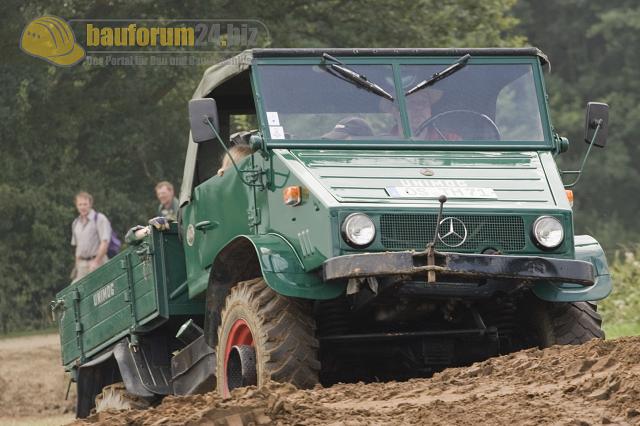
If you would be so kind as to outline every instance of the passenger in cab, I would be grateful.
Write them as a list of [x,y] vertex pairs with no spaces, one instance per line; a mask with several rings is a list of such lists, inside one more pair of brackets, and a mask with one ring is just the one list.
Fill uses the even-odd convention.
[[247,156],[251,155],[252,151],[249,145],[239,144],[240,145],[235,145],[230,148],[228,154],[225,152],[222,158],[222,164],[217,173],[218,176],[223,176],[225,171],[233,165],[230,156],[231,156],[236,164],[242,159]]
[[321,136],[321,139],[329,139],[344,140],[355,139],[363,137],[373,136],[373,132],[369,124],[362,118],[351,116],[343,119],[338,122],[331,131]]

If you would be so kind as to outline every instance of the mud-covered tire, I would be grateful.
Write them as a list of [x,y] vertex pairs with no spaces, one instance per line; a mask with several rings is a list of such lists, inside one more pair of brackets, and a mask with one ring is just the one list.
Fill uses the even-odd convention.
[[604,339],[605,335],[602,329],[602,321],[595,304],[589,302],[555,303],[538,301],[534,304],[532,317],[534,329],[537,333],[539,346],[543,348],[555,345],[576,345],[584,343],[592,339]]
[[311,306],[302,301],[286,297],[278,294],[268,287],[262,278],[241,282],[232,288],[226,299],[218,332],[218,346],[216,354],[217,391],[224,396],[228,395],[227,378],[227,359],[230,348],[233,344],[249,344],[249,341],[240,341],[234,338],[236,325],[243,321],[242,326],[249,328],[252,338],[251,346],[255,348],[255,364],[257,383],[258,387],[270,380],[291,383],[299,388],[310,388],[319,382],[320,363],[318,359],[318,341],[315,336],[315,322],[311,314]]
[[118,411],[134,409],[146,409],[151,405],[149,401],[143,398],[135,396],[127,392],[125,385],[121,381],[104,387],[101,393],[96,396],[95,401],[95,413],[98,413],[106,411]]

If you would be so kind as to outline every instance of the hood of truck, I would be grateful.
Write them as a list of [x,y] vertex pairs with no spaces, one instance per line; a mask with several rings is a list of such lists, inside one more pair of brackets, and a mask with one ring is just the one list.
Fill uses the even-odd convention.
[[440,194],[445,194],[448,198],[447,205],[462,207],[532,208],[536,209],[569,208],[566,199],[561,197],[556,188],[556,195],[549,182],[562,189],[560,177],[550,152],[480,152],[458,151],[403,151],[293,149],[286,158],[303,166],[315,182],[307,182],[311,191],[318,183],[340,204],[366,203],[370,204],[435,205]]

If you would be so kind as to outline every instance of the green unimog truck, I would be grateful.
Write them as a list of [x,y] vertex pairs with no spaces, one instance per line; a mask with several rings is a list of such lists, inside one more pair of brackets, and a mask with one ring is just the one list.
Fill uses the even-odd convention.
[[[208,69],[189,104],[190,132],[181,190],[179,219],[166,231],[153,230],[97,270],[60,292],[52,306],[60,328],[63,364],[78,386],[78,417],[128,401],[151,402],[169,394],[193,394],[216,389],[225,396],[234,388],[275,380],[306,388],[340,381],[401,379],[427,376],[438,370],[529,347],[579,343],[604,336],[594,302],[610,294],[611,282],[603,250],[593,237],[574,234],[571,189],[583,170],[559,171],[554,158],[568,149],[569,141],[557,134],[550,119],[543,74],[549,63],[546,56],[536,48],[490,49],[252,49]],[[606,104],[588,103],[583,166],[592,147],[606,145],[608,110]],[[231,156],[230,167],[219,172],[224,155]]]

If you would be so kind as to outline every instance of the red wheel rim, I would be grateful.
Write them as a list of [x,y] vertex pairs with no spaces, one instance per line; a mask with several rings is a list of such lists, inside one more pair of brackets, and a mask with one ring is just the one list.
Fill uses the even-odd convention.
[[227,342],[225,346],[224,371],[225,381],[224,392],[226,397],[230,394],[228,384],[227,375],[228,361],[232,346],[241,345],[247,345],[254,346],[253,337],[250,328],[244,319],[239,319],[235,321],[230,330],[227,338]]

